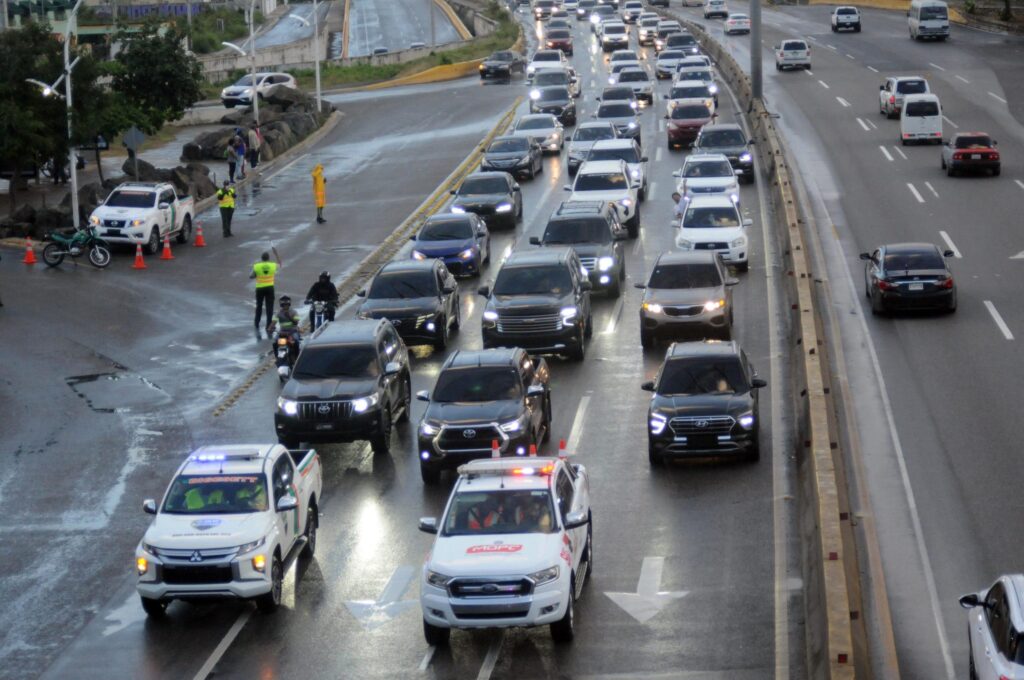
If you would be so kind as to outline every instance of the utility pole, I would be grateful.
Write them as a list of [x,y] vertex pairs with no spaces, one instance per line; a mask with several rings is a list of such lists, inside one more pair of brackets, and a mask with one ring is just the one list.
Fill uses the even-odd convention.
[[750,38],[751,58],[750,67],[751,75],[752,95],[755,100],[763,100],[762,53],[761,37],[762,28],[761,0],[750,0],[751,34]]
[[436,47],[435,17],[435,7],[434,0],[427,0],[428,8],[430,15],[430,44],[432,48]]
[[251,0],[249,11],[249,27],[250,49],[251,71],[253,109],[255,122],[259,125],[259,100],[258,85],[256,79],[256,49],[254,35],[254,28],[256,0]]
[[187,36],[187,50],[191,52],[192,48],[192,0],[186,0],[187,25],[188,29]]
[[70,45],[72,29],[76,22],[76,16],[84,0],[78,0],[67,17],[63,48],[63,59],[64,69],[68,147],[68,160],[71,183],[71,202],[73,225],[77,232],[80,224],[77,172],[77,160],[72,138],[73,131],[72,126],[72,77],[71,73],[72,65],[70,59]]

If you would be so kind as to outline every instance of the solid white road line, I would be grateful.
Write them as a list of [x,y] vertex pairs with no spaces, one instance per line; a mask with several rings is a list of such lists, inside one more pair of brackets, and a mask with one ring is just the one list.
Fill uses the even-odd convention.
[[925,200],[911,182],[906,185],[919,203],[924,203]]
[[955,129],[959,129],[959,126],[953,122],[953,121],[943,114],[942,117],[945,122]]
[[959,75],[957,75],[954,77],[965,83],[968,83],[969,85],[970,81],[969,80]]
[[880,145],[879,148],[888,161],[892,162],[894,159],[888,151],[885,146]]
[[878,74],[879,70],[871,66],[867,66],[867,68],[871,71]]
[[1024,189],[1024,181],[1022,181],[1018,179],[1017,179],[1013,181],[1022,189]]
[[1013,335],[991,301],[985,300],[984,305],[989,312],[1005,339],[1010,340],[1014,339]]
[[953,252],[955,258],[962,258],[962,254],[945,231],[940,230],[939,233],[942,238],[946,244],[949,250]]
[[836,98],[839,103],[844,107],[849,107],[851,106],[849,102],[842,98],[837,96]]
[[908,160],[908,158],[906,155],[899,146],[894,146],[893,148],[904,160]]
[[995,94],[990,91],[987,93],[992,97],[1004,104],[1006,104],[1007,100]]
[[938,193],[930,183],[931,182],[925,181],[924,183],[926,186],[936,198],[940,198]]
[[940,71],[946,71],[946,69],[934,63],[930,62],[927,64]]
[[489,647],[479,672],[478,671],[477,680],[489,680],[493,672],[497,662],[499,653],[504,639],[504,629],[499,629],[499,632]]
[[657,190],[658,184],[655,180],[649,183],[645,196],[645,201],[653,199],[657,194]]
[[425,655],[418,668],[418,672],[425,672],[429,665],[436,650],[436,646],[430,645]]
[[864,131],[870,131],[870,127],[866,124],[864,120],[859,117],[855,119],[857,120],[857,121]]
[[589,390],[588,393],[582,397],[576,412],[567,442],[567,450],[570,455],[577,451],[581,436],[586,413],[591,397]]
[[823,81],[819,79],[818,81],[820,85],[826,89],[830,89],[828,84]]
[[233,641],[241,631],[252,616],[254,611],[251,607],[246,607],[238,617],[210,656],[196,674],[193,680],[205,680],[212,672],[214,668],[226,652]]

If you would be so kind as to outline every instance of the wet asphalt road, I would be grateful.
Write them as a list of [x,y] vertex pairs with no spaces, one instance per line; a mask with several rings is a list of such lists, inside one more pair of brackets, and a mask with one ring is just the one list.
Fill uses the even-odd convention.
[[[256,50],[280,46],[303,40],[313,39],[313,3],[304,4],[296,3],[291,5],[287,12],[267,31],[255,37]],[[329,2],[321,2],[318,6],[319,24],[323,26],[331,6]],[[240,46],[245,50],[249,50],[249,42],[248,37]],[[308,25],[300,20],[289,17],[300,17],[308,21]]]
[[[273,376],[262,379],[223,417],[211,417],[211,408],[268,346],[252,337],[248,265],[273,239],[285,260],[278,291],[301,296],[323,267],[340,276],[396,225],[461,161],[524,87],[467,80],[429,88],[407,88],[335,99],[347,117],[316,152],[275,173],[243,195],[232,242],[221,240],[214,215],[204,216],[209,249],[181,248],[173,264],[150,258],[146,272],[132,271],[123,252],[106,273],[84,267],[26,271],[9,256],[0,263],[0,290],[22,290],[0,329],[0,343],[8,348],[37,328],[40,308],[50,310],[50,324],[0,385],[1,427],[18,448],[4,451],[9,466],[0,480],[4,541],[19,558],[0,586],[0,620],[17,622],[4,633],[0,665],[50,677],[194,677],[204,666],[218,677],[494,677],[640,677],[765,678],[780,658],[788,677],[803,678],[799,555],[791,508],[782,500],[793,486],[793,456],[773,443],[792,439],[782,411],[786,348],[768,311],[780,306],[767,283],[759,185],[742,188],[742,205],[752,218],[752,266],[735,292],[736,335],[770,389],[762,391],[762,458],[759,464],[699,463],[651,470],[644,455],[646,399],[638,384],[654,374],[664,350],[641,352],[637,325],[638,291],[629,286],[620,302],[595,299],[595,335],[583,365],[552,360],[554,439],[566,438],[591,473],[595,523],[595,571],[579,605],[577,639],[571,646],[555,647],[545,629],[455,633],[450,649],[430,650],[422,639],[415,578],[397,583],[406,610],[392,619],[358,620],[345,602],[376,599],[395,574],[417,573],[431,540],[416,530],[416,518],[440,512],[449,487],[424,488],[418,475],[413,426],[400,427],[390,456],[374,456],[365,444],[318,446],[326,470],[317,558],[300,574],[290,574],[283,611],[271,617],[254,616],[249,605],[173,605],[167,621],[146,622],[130,574],[132,548],[147,524],[138,502],[161,493],[176,465],[192,445],[273,439],[272,408],[279,388]],[[662,102],[641,117],[651,180],[640,239],[627,243],[629,283],[639,281],[661,251],[672,248],[670,195],[683,154],[664,149]],[[564,154],[546,159],[544,175],[523,183],[525,216],[516,232],[493,235],[495,255],[523,247],[565,195]],[[665,558],[660,590],[687,593],[646,623],[637,622],[604,593],[635,591],[644,558]],[[583,80],[582,120],[593,111],[607,68],[586,27],[577,28],[576,66]],[[462,283],[463,325],[451,349],[480,347],[478,281]],[[326,165],[329,225],[312,225],[309,170],[316,161]],[[430,389],[444,357],[417,348],[412,389]],[[720,120],[734,119],[731,101],[723,94]],[[414,425],[423,406],[414,401]],[[494,277],[497,260],[482,278]]]
[[351,0],[350,7],[348,57],[356,57],[370,55],[376,47],[384,47],[393,52],[408,49],[414,42],[422,42],[429,46],[431,42],[431,13],[433,13],[435,44],[442,44],[459,41],[460,37],[444,12],[440,10],[432,0]]

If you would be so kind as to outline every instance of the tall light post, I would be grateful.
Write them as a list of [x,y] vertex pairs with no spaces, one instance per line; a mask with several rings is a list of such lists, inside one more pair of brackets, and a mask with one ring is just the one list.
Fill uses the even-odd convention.
[[428,9],[430,18],[430,44],[432,48],[436,47],[435,17],[434,10],[435,10],[435,6],[434,0],[427,0]]
[[[319,43],[318,12],[318,4],[317,0],[313,0],[313,18],[314,40],[315,64],[315,92],[318,115],[322,109],[321,98],[321,90],[320,67],[321,55]],[[310,23],[306,18],[293,14],[289,14],[289,17],[298,21],[309,27]]]
[[760,47],[761,43],[762,19],[761,4],[760,0],[750,0],[751,36],[750,40],[751,50],[751,74],[752,98],[759,100],[763,98],[762,51]]
[[[248,16],[249,40],[250,50],[248,54],[250,58],[250,74],[252,90],[252,102],[255,122],[259,125],[259,97],[256,76],[256,50],[254,36],[254,17],[256,0],[251,0],[250,6],[248,12]],[[234,50],[243,56],[247,56],[247,52],[234,43],[228,42],[221,42],[224,46]]]

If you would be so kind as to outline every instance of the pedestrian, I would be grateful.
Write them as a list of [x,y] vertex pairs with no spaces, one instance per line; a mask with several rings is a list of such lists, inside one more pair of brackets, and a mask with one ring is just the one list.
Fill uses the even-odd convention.
[[260,327],[263,309],[266,309],[268,334],[273,319],[274,307],[274,286],[276,273],[281,264],[276,249],[272,248],[277,263],[270,262],[270,252],[263,252],[260,261],[254,264],[249,279],[255,279],[255,287],[256,307],[254,324],[258,335]]
[[675,204],[673,212],[674,216],[677,220],[681,219],[685,213],[687,208],[688,200],[678,192],[672,192],[671,197]]
[[259,124],[253,121],[247,133],[247,137],[249,153],[249,160],[250,168],[255,169],[259,163],[259,159],[262,143],[261,135],[259,129]]
[[235,140],[235,149],[238,160],[240,172],[239,177],[244,179],[246,175],[245,171],[246,157],[247,152],[245,143],[243,139],[240,135],[236,135]]
[[323,174],[323,166],[318,163],[314,168],[311,174],[313,181],[313,189],[317,212],[317,223],[325,223],[326,219],[322,216],[326,201],[325,190],[326,181]]
[[229,183],[233,184],[235,180],[235,176],[238,159],[236,148],[234,142],[234,138],[228,142],[225,152],[225,157],[228,167],[228,178]]
[[234,188],[230,186],[230,182],[225,180],[222,187],[216,193],[222,221],[222,229],[224,237],[232,237],[231,228],[233,215],[235,208],[235,198],[236,194]]

